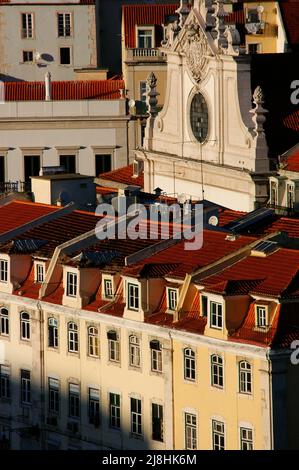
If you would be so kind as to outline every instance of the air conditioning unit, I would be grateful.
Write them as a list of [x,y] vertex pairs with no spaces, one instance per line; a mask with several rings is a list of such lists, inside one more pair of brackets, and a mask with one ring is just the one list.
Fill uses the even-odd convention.
[[53,416],[49,415],[47,418],[46,423],[47,421],[47,425],[53,426],[57,426],[58,425],[58,421],[57,416]]
[[73,421],[67,423],[67,430],[74,434],[78,433],[79,431],[79,424],[75,422],[71,422]]

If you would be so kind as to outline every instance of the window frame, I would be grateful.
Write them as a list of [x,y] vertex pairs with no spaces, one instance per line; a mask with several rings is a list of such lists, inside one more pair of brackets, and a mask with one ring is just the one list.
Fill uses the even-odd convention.
[[155,339],[150,341],[151,361],[151,371],[157,373],[163,373],[163,360],[162,349],[162,345],[160,341]]
[[60,383],[58,379],[53,379],[55,378],[48,377],[48,410],[49,414],[54,415],[59,415],[60,413]]
[[[50,348],[57,349],[59,346],[59,338],[58,333],[59,335],[58,326],[58,320],[54,317],[48,317],[48,347]],[[53,338],[50,338],[50,331],[53,330],[52,337]],[[50,339],[54,339],[53,340],[53,344],[54,345],[50,344]],[[56,324],[53,323],[55,322]]]
[[[109,392],[109,427],[113,429],[118,429],[118,431],[121,427],[121,395],[113,392]],[[112,403],[112,397],[118,397],[118,404],[116,399]],[[115,421],[116,425],[112,424]]]
[[[171,312],[175,312],[177,308],[179,296],[179,293],[177,288],[167,287],[167,309]],[[174,298],[172,298],[172,296],[174,293]]]
[[91,424],[97,427],[100,425],[100,390],[93,387],[89,387],[88,392],[88,418],[89,424]]
[[[21,385],[20,389],[21,395],[21,404],[24,405],[31,405],[32,394],[31,387],[31,371],[30,371],[26,369],[21,369]],[[28,375],[27,377],[24,375]]]
[[11,375],[11,371],[9,366],[2,364],[0,364],[0,399],[5,400],[9,400],[11,397],[11,381],[10,379]]
[[[245,360],[241,360],[238,364],[239,378],[239,393],[242,394],[251,395],[252,393],[252,366],[249,362]],[[242,367],[245,366],[245,368]]]
[[[240,429],[240,450],[254,450],[254,444],[253,429],[251,428],[247,428],[243,426],[240,426],[239,431]],[[243,438],[242,433],[244,430],[246,434],[249,432],[251,433],[251,439],[248,437],[244,437]],[[249,448],[246,448],[243,447],[243,444],[245,444],[245,447],[249,444]]]
[[[45,279],[45,263],[36,261],[34,264],[34,278],[36,283],[43,283]],[[40,272],[40,267],[41,269],[42,272]]]
[[[217,420],[219,419],[212,419],[212,446],[213,450],[225,450],[225,423],[222,421]],[[215,442],[215,438],[217,435],[220,439],[218,443]],[[221,431],[217,430],[216,427],[217,426],[221,426],[223,430]],[[220,441],[222,437],[223,439],[223,445]],[[221,448],[216,448],[216,446],[219,447]]]
[[[197,426],[197,415],[194,413],[188,412],[184,412],[184,423],[185,445],[185,449],[188,450],[196,450],[198,447]],[[190,441],[190,446],[189,444]]]
[[[79,352],[79,329],[77,323],[71,321],[67,323],[68,341],[68,351],[69,353],[78,354]],[[77,328],[73,328],[74,325]],[[71,344],[72,346],[73,344],[72,349],[71,348]],[[71,328],[72,325],[72,330]]]
[[[9,332],[10,328],[9,321],[9,309],[3,306],[0,309],[0,336],[9,337]],[[8,313],[3,313],[3,311],[5,311]]]
[[88,342],[88,356],[90,357],[99,358],[100,356],[100,346],[99,335],[99,331],[98,327],[91,325],[90,324],[87,328]]
[[[130,423],[131,435],[136,437],[140,437],[143,435],[142,422],[142,400],[138,398],[132,397],[130,397]],[[133,404],[135,405],[133,410]]]
[[[152,426],[151,425],[152,431],[152,437],[151,435],[152,440],[160,442],[164,442],[164,412],[163,405],[156,403],[152,402],[151,404],[151,408]],[[156,409],[157,413],[154,412]]]
[[[136,49],[155,49],[155,27],[150,25],[136,25]],[[140,46],[140,37],[148,38],[151,37],[151,47],[145,47]],[[140,36],[140,32],[142,31],[150,31],[151,33],[150,35]]]
[[[268,306],[266,305],[262,305],[256,304],[255,307],[255,313],[256,327],[259,329],[265,330],[266,329],[269,327],[269,319]],[[260,321],[261,318],[260,315],[261,310],[265,311],[264,312],[263,317],[264,315],[263,321],[261,323]],[[265,324],[260,324],[263,323],[264,323],[265,321]]]
[[[116,363],[120,363],[120,338],[118,332],[115,330],[108,330],[107,332],[108,346],[108,358],[109,362]],[[109,334],[110,336],[114,335],[115,333],[115,339],[109,338]]]
[[140,338],[136,335],[135,334],[131,334],[130,336],[129,334],[129,366],[135,368],[140,368],[141,366],[141,342]]
[[[59,66],[67,67],[71,67],[73,63],[72,51],[72,47],[70,46],[61,45],[60,47],[59,45],[59,55],[58,53],[59,59]],[[63,49],[69,49],[69,63],[62,63],[61,61],[62,59],[61,54],[61,50]]]
[[[209,324],[210,328],[219,330],[223,330],[223,304],[219,302],[212,300],[210,300],[209,305]],[[213,312],[213,307],[211,306],[216,306],[216,310],[217,311]],[[219,307],[221,311],[221,315],[219,315]],[[215,321],[215,323],[213,323],[213,318]]]
[[[127,282],[127,306],[128,310],[137,311],[139,311],[140,307],[140,287],[137,283]],[[133,293],[131,295],[130,290],[130,289],[134,289]],[[136,297],[136,293],[137,291],[138,295]],[[133,304],[132,305],[131,300],[133,300]]]
[[[68,404],[68,417],[72,419],[80,419],[81,413],[81,407],[80,392],[80,388],[79,384],[69,383]],[[72,410],[75,410],[79,412],[76,414],[72,414]]]
[[[58,11],[56,14],[57,23],[57,38],[67,39],[68,38],[72,38],[73,36],[73,13],[71,12]],[[68,14],[69,16],[69,34],[65,34],[66,30],[66,23],[65,19]],[[59,17],[62,16],[63,16],[63,27],[62,25],[63,30],[63,34],[60,34]]]
[[[29,313],[25,311],[21,311],[23,312],[20,312],[20,339],[23,341],[30,341],[31,337],[31,317]],[[28,318],[24,318],[24,315],[28,316]],[[24,335],[22,334],[25,333]]]
[[[103,289],[102,294],[103,292],[103,298],[108,300],[112,300],[114,297],[113,280],[112,278],[104,277],[103,280]],[[109,289],[107,289],[107,283],[111,285],[110,286]],[[106,291],[110,291],[110,293],[108,292]]]
[[[34,13],[32,12],[20,12],[21,22],[21,27],[20,31],[21,39],[35,39],[35,22]],[[27,31],[30,31],[30,28],[28,28],[28,23],[27,19],[30,15],[31,17],[31,35],[29,35],[28,36]],[[25,28],[23,26],[23,16],[27,17],[26,18],[25,23],[26,23]]]
[[[197,374],[196,365],[196,352],[192,349],[193,348],[187,347],[183,349],[184,365],[184,380],[195,382],[196,380]],[[193,354],[186,354],[190,352]]]
[[[211,372],[211,386],[219,389],[223,389],[224,387],[224,361],[222,356],[218,354],[213,354],[210,356]],[[217,358],[217,362],[214,361],[214,358]],[[214,380],[216,376],[217,380]]]
[[9,274],[9,264],[7,259],[3,258],[1,258],[0,261],[0,283],[5,284],[9,283],[8,282]]
[[[67,297],[76,298],[78,295],[78,284],[79,277],[78,273],[73,271],[67,271],[66,274],[66,295]],[[73,277],[73,281],[71,283],[70,279],[72,279]],[[75,283],[74,281],[75,278]]]

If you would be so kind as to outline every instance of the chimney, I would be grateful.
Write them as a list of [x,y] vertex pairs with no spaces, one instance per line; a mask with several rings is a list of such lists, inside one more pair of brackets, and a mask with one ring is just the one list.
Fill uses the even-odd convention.
[[52,97],[51,96],[51,73],[48,71],[45,75],[45,100],[47,101],[51,101]]

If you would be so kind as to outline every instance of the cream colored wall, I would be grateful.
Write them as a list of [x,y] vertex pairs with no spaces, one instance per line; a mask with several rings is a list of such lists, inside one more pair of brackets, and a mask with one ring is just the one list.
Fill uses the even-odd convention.
[[[225,434],[226,450],[233,450],[240,449],[240,442],[239,431],[240,423],[245,422],[251,424],[253,428],[254,444],[254,449],[266,450],[271,448],[269,388],[269,381],[267,373],[267,363],[264,351],[260,348],[253,348],[250,354],[250,348],[240,346],[234,350],[226,343],[202,342],[199,336],[196,341],[174,339],[174,385],[175,449],[185,449],[184,424],[184,410],[188,409],[197,414],[198,422],[198,449],[205,450],[212,450],[212,437],[211,422],[213,418],[225,422]],[[238,362],[245,359],[250,362],[253,368],[253,395],[238,394]],[[219,389],[211,386],[211,378],[210,355],[215,353],[220,354],[224,361],[224,389]],[[183,366],[183,349],[190,346],[196,351],[197,371],[197,378],[194,383],[184,379]]]

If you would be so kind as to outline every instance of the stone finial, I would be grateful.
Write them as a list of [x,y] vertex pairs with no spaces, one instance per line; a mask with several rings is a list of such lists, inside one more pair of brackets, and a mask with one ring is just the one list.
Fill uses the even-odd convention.
[[227,13],[224,8],[223,4],[223,0],[216,0],[214,4],[215,4],[215,6],[213,16],[215,19],[215,25],[211,32],[212,36],[215,37],[215,42],[218,49],[221,49],[227,47],[227,39],[224,34],[226,27],[224,23],[224,20],[227,15]]
[[216,26],[216,19],[214,15],[215,13],[215,1],[213,0],[206,0],[206,4],[205,2],[206,8],[206,30],[211,32],[213,39],[217,38],[216,37],[215,24]]
[[148,111],[151,117],[154,117],[158,114],[157,105],[158,102],[157,97],[160,94],[156,91],[157,79],[154,73],[152,71],[147,78],[146,81],[146,92],[145,94]]
[[252,115],[252,119],[254,123],[254,130],[255,136],[264,136],[264,124],[266,120],[266,115],[269,111],[263,108],[264,100],[264,93],[261,87],[257,86],[253,94],[253,101],[255,106],[250,112]]
[[228,48],[224,49],[225,54],[234,56],[239,55],[240,51],[239,47],[241,42],[240,37],[239,31],[237,29],[235,25],[227,25],[224,32],[224,37],[226,38],[227,42],[227,47]]
[[179,14],[179,24],[180,28],[182,28],[190,12],[189,3],[189,1],[187,0],[180,0],[180,4],[179,8],[175,12]]

